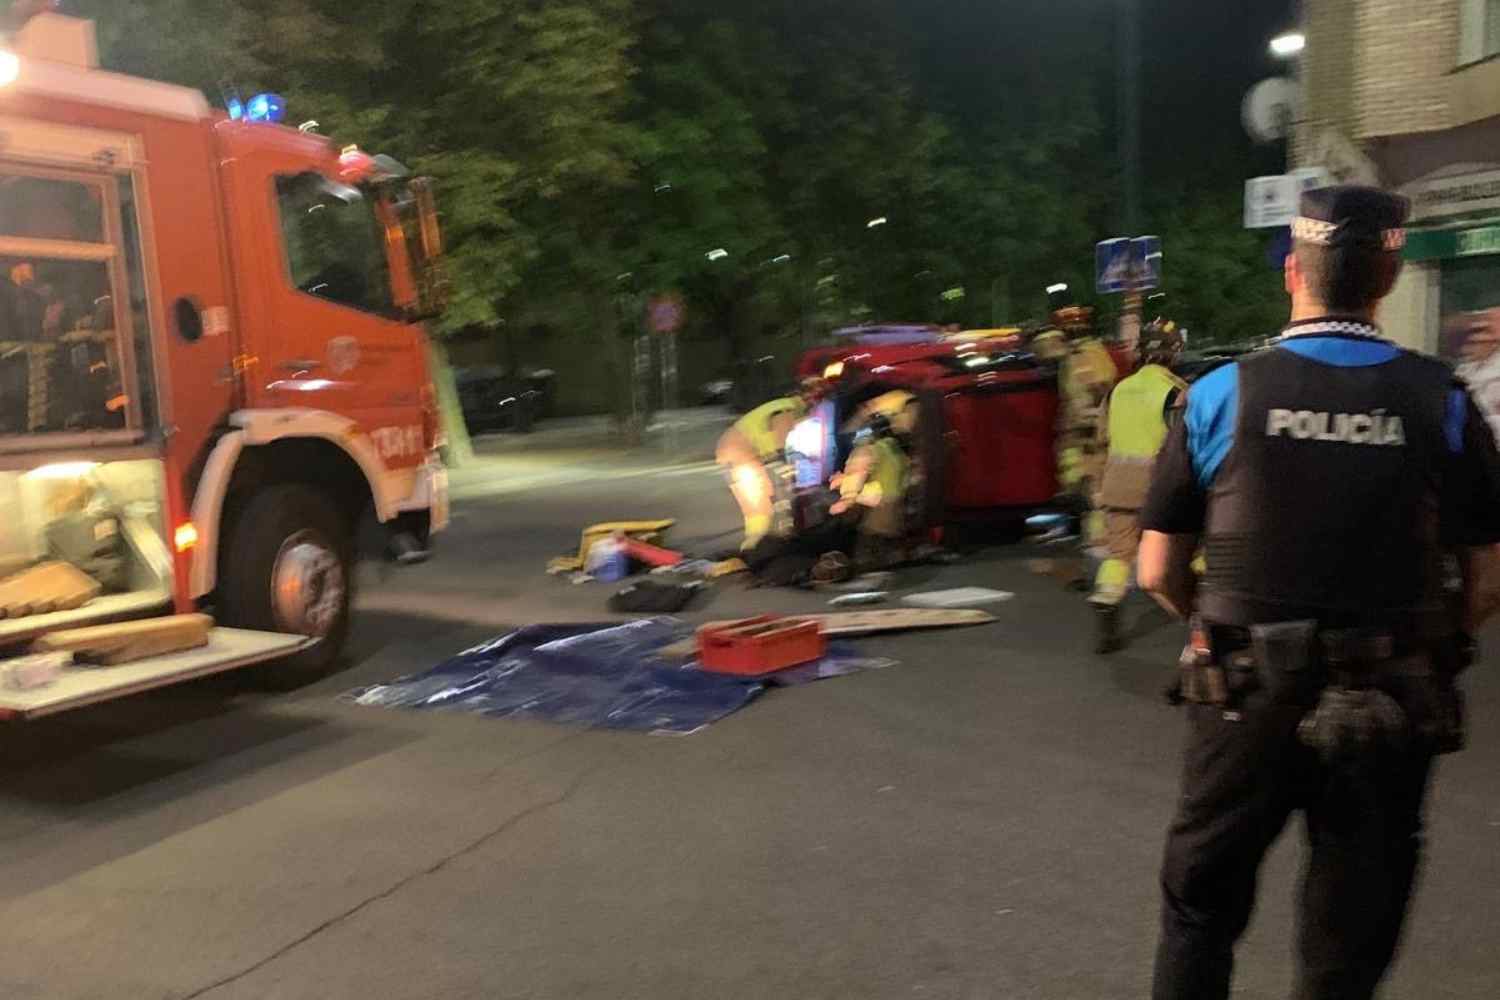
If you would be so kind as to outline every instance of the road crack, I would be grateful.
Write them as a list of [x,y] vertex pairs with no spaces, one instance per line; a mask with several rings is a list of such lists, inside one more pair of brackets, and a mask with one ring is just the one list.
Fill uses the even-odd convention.
[[416,881],[438,873],[455,861],[476,852],[532,817],[565,804],[587,781],[608,766],[602,764],[585,771],[574,779],[560,796],[542,802],[523,810],[464,846],[446,855],[427,867],[411,874],[326,920],[247,967],[183,995],[181,1000],[194,1000],[252,975],[329,930],[335,928],[370,907],[393,896]]

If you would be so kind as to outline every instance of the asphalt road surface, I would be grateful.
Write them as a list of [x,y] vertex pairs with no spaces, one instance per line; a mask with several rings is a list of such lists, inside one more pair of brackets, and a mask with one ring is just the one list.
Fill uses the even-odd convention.
[[[735,511],[696,439],[634,459],[569,443],[561,450],[506,445],[457,480],[456,524],[429,565],[368,577],[347,666],[293,693],[264,693],[247,677],[219,678],[0,731],[0,998],[378,999],[383,998],[1120,998],[1145,996],[1156,932],[1158,855],[1176,794],[1183,721],[1156,698],[1180,633],[1137,603],[1138,643],[1108,662],[1086,655],[1090,617],[1078,597],[1025,569],[1029,546],[989,549],[952,566],[906,570],[900,589],[977,584],[1016,592],[993,626],[973,630],[862,641],[864,648],[899,659],[899,667],[770,694],[710,729],[683,739],[356,707],[338,699],[348,689],[412,672],[517,624],[601,619],[608,588],[545,577],[542,566],[593,520],[677,516],[676,542],[707,549],[732,541]],[[1430,813],[1430,852],[1405,949],[1385,997],[1435,1000],[1500,996],[1500,965],[1491,915],[1500,892],[1500,688],[1494,656],[1471,677],[1473,749],[1442,764]],[[1294,825],[1263,871],[1261,905],[1241,955],[1238,997],[1269,1000],[1287,995],[1300,826]],[[814,595],[748,590],[723,584],[690,617],[822,607]]]

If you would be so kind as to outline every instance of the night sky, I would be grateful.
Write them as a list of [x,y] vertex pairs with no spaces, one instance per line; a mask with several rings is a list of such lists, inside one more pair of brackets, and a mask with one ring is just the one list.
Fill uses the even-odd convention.
[[[1249,175],[1282,169],[1284,148],[1254,147],[1240,125],[1240,105],[1245,92],[1261,79],[1285,70],[1266,51],[1269,39],[1294,24],[1294,0],[1139,0],[1142,17],[1143,126],[1148,185],[1153,176],[1191,182],[1193,171],[1235,169]],[[983,105],[1021,100],[1038,82],[1084,74],[1113,115],[1118,0],[899,0],[903,24],[910,35],[930,100],[959,112],[961,120],[982,120]]]

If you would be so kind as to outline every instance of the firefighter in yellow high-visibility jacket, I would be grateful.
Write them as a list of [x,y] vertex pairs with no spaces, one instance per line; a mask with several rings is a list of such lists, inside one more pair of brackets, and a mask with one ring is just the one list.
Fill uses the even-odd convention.
[[741,547],[751,549],[771,531],[775,517],[776,490],[771,473],[783,460],[788,435],[807,414],[810,403],[819,393],[821,386],[808,383],[800,394],[773,399],[746,413],[720,437],[716,451],[716,462],[726,470],[731,492],[740,508],[744,519],[745,536]]
[[1097,431],[1098,444],[1106,456],[1096,503],[1103,520],[1103,538],[1099,540],[1108,553],[1099,568],[1091,601],[1097,616],[1096,651],[1105,655],[1124,646],[1120,631],[1120,606],[1128,592],[1141,537],[1138,516],[1149,489],[1154,462],[1185,397],[1186,384],[1170,370],[1185,341],[1174,322],[1158,319],[1141,332],[1138,370],[1118,383],[1102,405]]

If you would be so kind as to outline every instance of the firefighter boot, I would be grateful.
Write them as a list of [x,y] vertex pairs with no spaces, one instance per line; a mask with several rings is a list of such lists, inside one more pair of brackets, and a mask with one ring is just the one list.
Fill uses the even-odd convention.
[[1099,655],[1109,655],[1122,649],[1125,645],[1120,632],[1120,607],[1116,604],[1093,603],[1092,607],[1096,617],[1096,630],[1095,653]]

